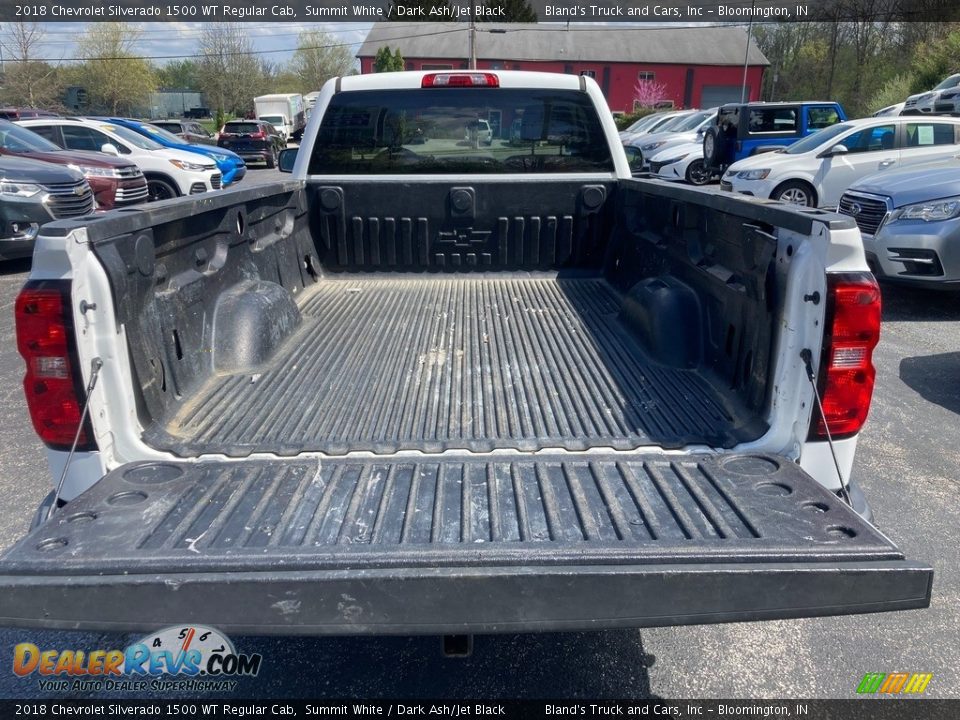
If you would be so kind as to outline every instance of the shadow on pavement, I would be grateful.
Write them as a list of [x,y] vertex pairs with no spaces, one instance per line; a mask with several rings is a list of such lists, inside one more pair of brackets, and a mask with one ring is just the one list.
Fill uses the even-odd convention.
[[908,357],[903,359],[900,364],[899,376],[902,381],[926,400],[960,415],[960,352],[950,352],[933,355]]
[[465,658],[444,658],[440,637],[306,639],[240,638],[235,641],[241,652],[262,652],[265,666],[259,677],[243,684],[248,696],[306,697],[433,698],[501,699],[550,698],[650,698],[649,668],[655,659],[644,652],[639,632],[632,629],[598,632],[476,636],[472,655]]
[[32,260],[31,258],[23,258],[14,260],[0,261],[0,276],[4,276],[29,272]]
[[885,321],[919,320],[924,321],[953,321],[960,320],[960,291],[932,290],[882,283],[881,288],[883,309],[881,318]]

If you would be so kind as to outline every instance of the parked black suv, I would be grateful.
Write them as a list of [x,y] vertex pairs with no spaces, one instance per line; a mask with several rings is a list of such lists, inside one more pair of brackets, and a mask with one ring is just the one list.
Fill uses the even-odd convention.
[[230,150],[241,156],[245,162],[265,162],[267,168],[276,168],[279,151],[286,147],[286,141],[271,124],[257,120],[234,120],[226,123],[220,132],[217,145]]
[[0,261],[30,256],[40,226],[52,220],[81,216],[93,212],[95,204],[93,192],[82,174],[68,167],[34,160],[0,156]]

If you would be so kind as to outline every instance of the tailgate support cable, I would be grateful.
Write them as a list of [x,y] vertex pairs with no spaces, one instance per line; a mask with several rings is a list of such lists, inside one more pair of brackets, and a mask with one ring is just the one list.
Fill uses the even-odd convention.
[[94,357],[91,362],[91,370],[90,379],[86,388],[86,395],[79,423],[65,463],[45,519],[49,519],[57,506],[64,482],[79,441],[80,436],[89,413],[89,405],[92,392],[96,385],[103,362],[100,357]]
[[812,354],[809,349],[805,348],[800,353],[801,357],[804,362],[808,379],[812,386],[816,403],[823,425],[831,455],[834,463],[840,484],[842,498],[851,508],[853,505],[836,453],[833,441],[826,418],[812,366]]

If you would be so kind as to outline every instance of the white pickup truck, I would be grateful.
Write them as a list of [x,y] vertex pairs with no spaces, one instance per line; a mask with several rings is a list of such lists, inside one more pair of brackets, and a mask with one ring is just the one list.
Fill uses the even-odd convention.
[[[880,327],[880,297],[853,221],[842,216],[632,177],[609,111],[593,79],[558,74],[454,71],[343,77],[324,85],[300,148],[281,157],[292,180],[45,225],[37,244],[31,276],[16,302],[18,345],[27,365],[25,388],[33,425],[46,445],[55,488],[28,535],[0,560],[0,625],[139,630],[189,622],[249,633],[468,633],[662,625],[784,618],[927,607],[933,583],[931,567],[910,561],[873,524],[850,470],[875,383],[871,358]],[[490,145],[464,141],[464,124],[481,117],[495,130]]]

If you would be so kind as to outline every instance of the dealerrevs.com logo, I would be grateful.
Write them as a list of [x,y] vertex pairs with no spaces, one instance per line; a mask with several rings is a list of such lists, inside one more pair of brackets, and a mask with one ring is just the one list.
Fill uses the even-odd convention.
[[42,649],[31,643],[19,643],[14,647],[13,672],[20,677],[38,676],[41,691],[141,691],[146,690],[197,691],[233,691],[239,683],[233,678],[258,675],[262,661],[261,654],[239,654],[228,637],[216,629],[198,625],[172,626],[148,635],[125,649],[100,649],[89,651],[74,649]]

